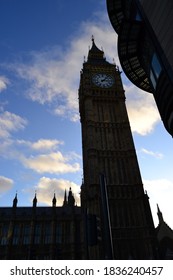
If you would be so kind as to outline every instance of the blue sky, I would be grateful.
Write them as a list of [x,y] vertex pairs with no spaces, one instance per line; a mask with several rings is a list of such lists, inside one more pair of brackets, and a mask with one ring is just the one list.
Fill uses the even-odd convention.
[[[89,0],[85,1],[77,0],[70,1],[52,0],[0,0],[0,34],[1,38],[0,45],[0,206],[11,206],[17,190],[19,206],[30,206],[36,190],[39,205],[50,205],[55,191],[58,205],[61,205],[64,191],[71,186],[78,202],[82,177],[81,136],[78,107],[78,91],[80,72],[84,59],[91,44],[91,36],[94,35],[97,46],[103,48],[107,60],[111,62],[115,61],[119,65],[116,46],[117,37],[108,19],[105,1]],[[166,131],[161,121],[152,95],[141,91],[129,82],[122,72],[123,82],[127,100],[126,102],[144,186],[148,193],[155,223],[158,224],[156,203],[158,203],[165,219],[169,226],[173,228],[173,222],[171,216],[173,209],[172,201],[173,193],[173,142],[171,137]]]

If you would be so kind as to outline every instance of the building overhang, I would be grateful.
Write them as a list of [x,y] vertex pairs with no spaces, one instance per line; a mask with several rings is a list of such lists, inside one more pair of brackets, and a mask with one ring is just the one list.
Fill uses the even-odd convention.
[[124,0],[107,0],[107,9],[110,20],[110,21],[116,32],[116,33],[120,34],[119,33],[122,23],[127,17],[128,16],[131,4],[131,0],[130,1]]
[[118,52],[121,65],[123,69],[123,70],[127,76],[136,86],[145,91],[150,92],[152,93],[153,91],[150,85],[149,78],[148,80],[148,75],[144,69],[142,60],[145,56],[144,49],[142,45],[144,42],[142,37],[144,36],[144,32],[142,24],[139,22],[129,20],[125,20],[121,26],[121,27],[118,38]]
[[144,49],[143,43],[145,34],[145,30],[144,30],[142,21],[136,20],[130,16],[132,7],[132,1],[122,0],[107,0],[107,4],[108,14],[112,25],[118,35],[118,53],[121,65],[123,70],[131,82],[141,89],[148,92],[153,93],[153,90],[150,84],[148,77],[148,73],[145,71],[143,66],[145,58],[145,54],[147,57],[147,50]]

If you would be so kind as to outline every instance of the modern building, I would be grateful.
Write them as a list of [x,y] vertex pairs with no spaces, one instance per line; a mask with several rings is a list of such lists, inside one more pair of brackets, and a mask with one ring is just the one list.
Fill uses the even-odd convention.
[[55,194],[52,201],[52,207],[38,207],[36,195],[34,198],[32,207],[17,207],[17,195],[11,207],[0,207],[0,259],[116,259],[120,260],[129,259],[160,259],[159,251],[162,257],[167,257],[167,249],[172,250],[170,245],[171,239],[159,250],[159,243],[157,237],[158,232],[160,241],[164,240],[164,234],[165,224],[156,230],[154,226],[148,195],[144,190],[131,131],[125,103],[125,96],[121,78],[121,74],[117,66],[106,61],[103,50],[98,49],[92,37],[92,46],[84,63],[81,72],[79,90],[79,108],[81,121],[82,135],[83,167],[84,176],[81,188],[81,206],[76,206],[71,188],[67,196],[65,191],[63,206],[56,206],[56,199]]
[[154,0],[150,1],[144,0],[107,0],[107,8],[109,17],[112,25],[118,36],[118,52],[121,65],[125,73],[131,82],[141,89],[153,94],[162,120],[167,131],[173,136],[173,58],[172,45],[173,31],[172,27],[173,23],[173,4],[172,0]]

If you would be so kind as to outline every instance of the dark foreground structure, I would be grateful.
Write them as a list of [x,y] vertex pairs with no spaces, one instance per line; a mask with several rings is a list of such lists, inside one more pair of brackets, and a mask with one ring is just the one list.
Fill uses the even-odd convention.
[[107,0],[107,8],[109,17],[113,27],[118,35],[118,52],[121,65],[125,73],[131,82],[141,89],[153,94],[159,111],[166,130],[173,136],[173,52],[172,50],[173,44],[172,40],[173,36],[173,0],[154,0],[150,1],[146,0]]
[[35,195],[32,207],[17,207],[17,197],[15,197],[12,208],[0,208],[0,259],[120,259],[173,259],[173,232],[166,224],[158,207],[159,225],[155,230],[149,203],[149,198],[143,186],[125,103],[125,96],[121,78],[121,74],[117,66],[106,61],[103,51],[97,48],[92,37],[92,46],[81,71],[79,90],[79,105],[82,133],[83,167],[84,177],[81,189],[81,207],[75,206],[75,201],[71,188],[67,196],[65,191],[63,206],[57,208],[55,195],[52,201],[52,207],[37,207],[37,199]]
[[80,207],[75,206],[74,198],[71,189],[66,200],[66,193],[64,202],[62,207],[57,207],[55,195],[52,201],[52,207],[37,207],[37,200],[36,195],[33,201],[33,207],[17,207],[17,195],[13,202],[13,207],[6,207],[0,208],[0,259],[16,259],[20,260],[27,259],[37,260],[64,259],[84,259],[83,226],[84,221]]

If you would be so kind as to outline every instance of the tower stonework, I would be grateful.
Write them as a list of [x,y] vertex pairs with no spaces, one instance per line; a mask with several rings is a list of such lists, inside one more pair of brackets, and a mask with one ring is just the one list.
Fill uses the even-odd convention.
[[94,244],[88,244],[88,259],[102,259],[106,257],[105,253],[107,245],[103,231],[104,231],[103,212],[101,201],[100,182],[100,174],[104,174],[108,198],[108,206],[110,217],[110,234],[112,238],[113,259],[157,259],[155,247],[156,247],[153,221],[147,194],[144,191],[133,140],[126,108],[125,101],[125,96],[119,69],[113,64],[106,61],[103,50],[98,49],[92,38],[92,46],[89,51],[87,59],[84,63],[81,73],[79,91],[79,108],[81,121],[82,137],[83,163],[84,180],[81,190],[81,205],[88,215],[94,215],[100,224],[100,236]]

